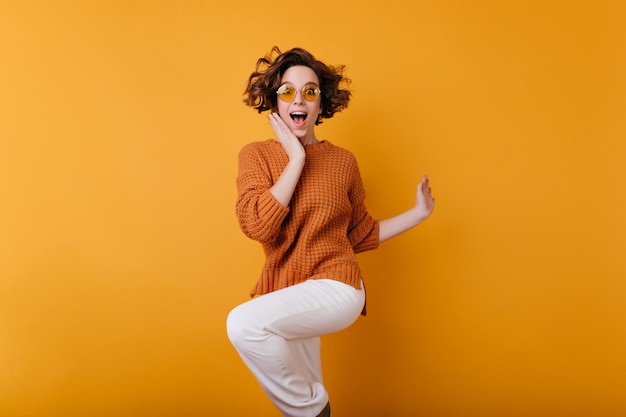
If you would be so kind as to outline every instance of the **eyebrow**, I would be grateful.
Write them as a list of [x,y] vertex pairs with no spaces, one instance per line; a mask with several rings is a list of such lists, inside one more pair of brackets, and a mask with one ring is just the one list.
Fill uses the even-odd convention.
[[[311,85],[316,85],[314,86],[318,87],[320,86],[316,83],[311,81],[304,83],[304,86]],[[293,86],[295,84],[288,81],[285,81],[278,86],[289,85]]]

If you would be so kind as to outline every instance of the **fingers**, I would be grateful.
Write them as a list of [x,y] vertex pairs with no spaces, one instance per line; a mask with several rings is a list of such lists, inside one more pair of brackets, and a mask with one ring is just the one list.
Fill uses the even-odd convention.
[[271,113],[268,115],[269,121],[279,140],[283,137],[287,128],[283,121],[277,113]]
[[422,179],[418,185],[418,193],[420,193],[433,201],[435,200],[432,196],[432,189],[430,186],[429,178],[425,175],[422,178]]
[[432,191],[428,177],[425,175],[424,177],[426,193],[429,198],[432,198]]
[[427,176],[425,175],[424,175],[421,180],[419,184],[418,183],[418,188],[425,194],[431,193],[431,190],[429,180]]
[[296,157],[302,157],[304,154],[304,149],[298,138],[296,136],[282,119],[278,113],[270,113],[268,117],[271,125],[276,134],[276,140],[280,143],[290,159]]
[[278,113],[270,113],[268,116],[271,125],[276,134],[278,142],[284,145],[292,141],[298,141],[297,137],[293,133],[290,129],[282,119]]

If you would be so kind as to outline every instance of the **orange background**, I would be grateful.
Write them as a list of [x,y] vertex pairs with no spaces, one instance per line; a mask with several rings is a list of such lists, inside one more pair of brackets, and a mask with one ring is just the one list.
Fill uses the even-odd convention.
[[372,214],[381,219],[410,207],[420,174],[428,172],[439,203],[433,217],[422,226],[360,257],[368,288],[369,315],[344,332],[324,338],[324,369],[336,416],[445,417],[626,416],[626,139],[626,3],[619,1],[322,1],[295,4],[248,1],[13,1],[0,2],[0,417],[115,417],[278,416],[226,339],[224,320],[230,308],[244,301],[259,273],[263,257],[260,246],[240,233],[234,214],[237,151],[247,142],[273,136],[267,119],[241,104],[245,82],[256,61],[272,47],[304,46],[328,64],[346,64],[354,95],[348,110],[319,127],[318,136],[353,150],[359,160]]

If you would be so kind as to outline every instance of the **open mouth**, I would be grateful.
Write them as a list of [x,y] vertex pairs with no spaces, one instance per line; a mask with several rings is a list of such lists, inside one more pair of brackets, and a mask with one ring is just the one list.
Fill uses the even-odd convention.
[[294,122],[296,126],[300,127],[303,126],[307,118],[307,114],[305,112],[301,112],[297,111],[297,112],[290,113],[290,116]]

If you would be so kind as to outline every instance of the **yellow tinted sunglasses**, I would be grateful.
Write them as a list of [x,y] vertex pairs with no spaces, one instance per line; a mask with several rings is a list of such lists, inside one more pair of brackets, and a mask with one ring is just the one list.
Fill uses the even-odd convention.
[[281,100],[286,102],[290,102],[295,98],[297,91],[300,91],[303,98],[307,101],[312,102],[321,94],[321,90],[314,84],[309,84],[298,90],[294,86],[287,85],[283,85],[275,92]]

